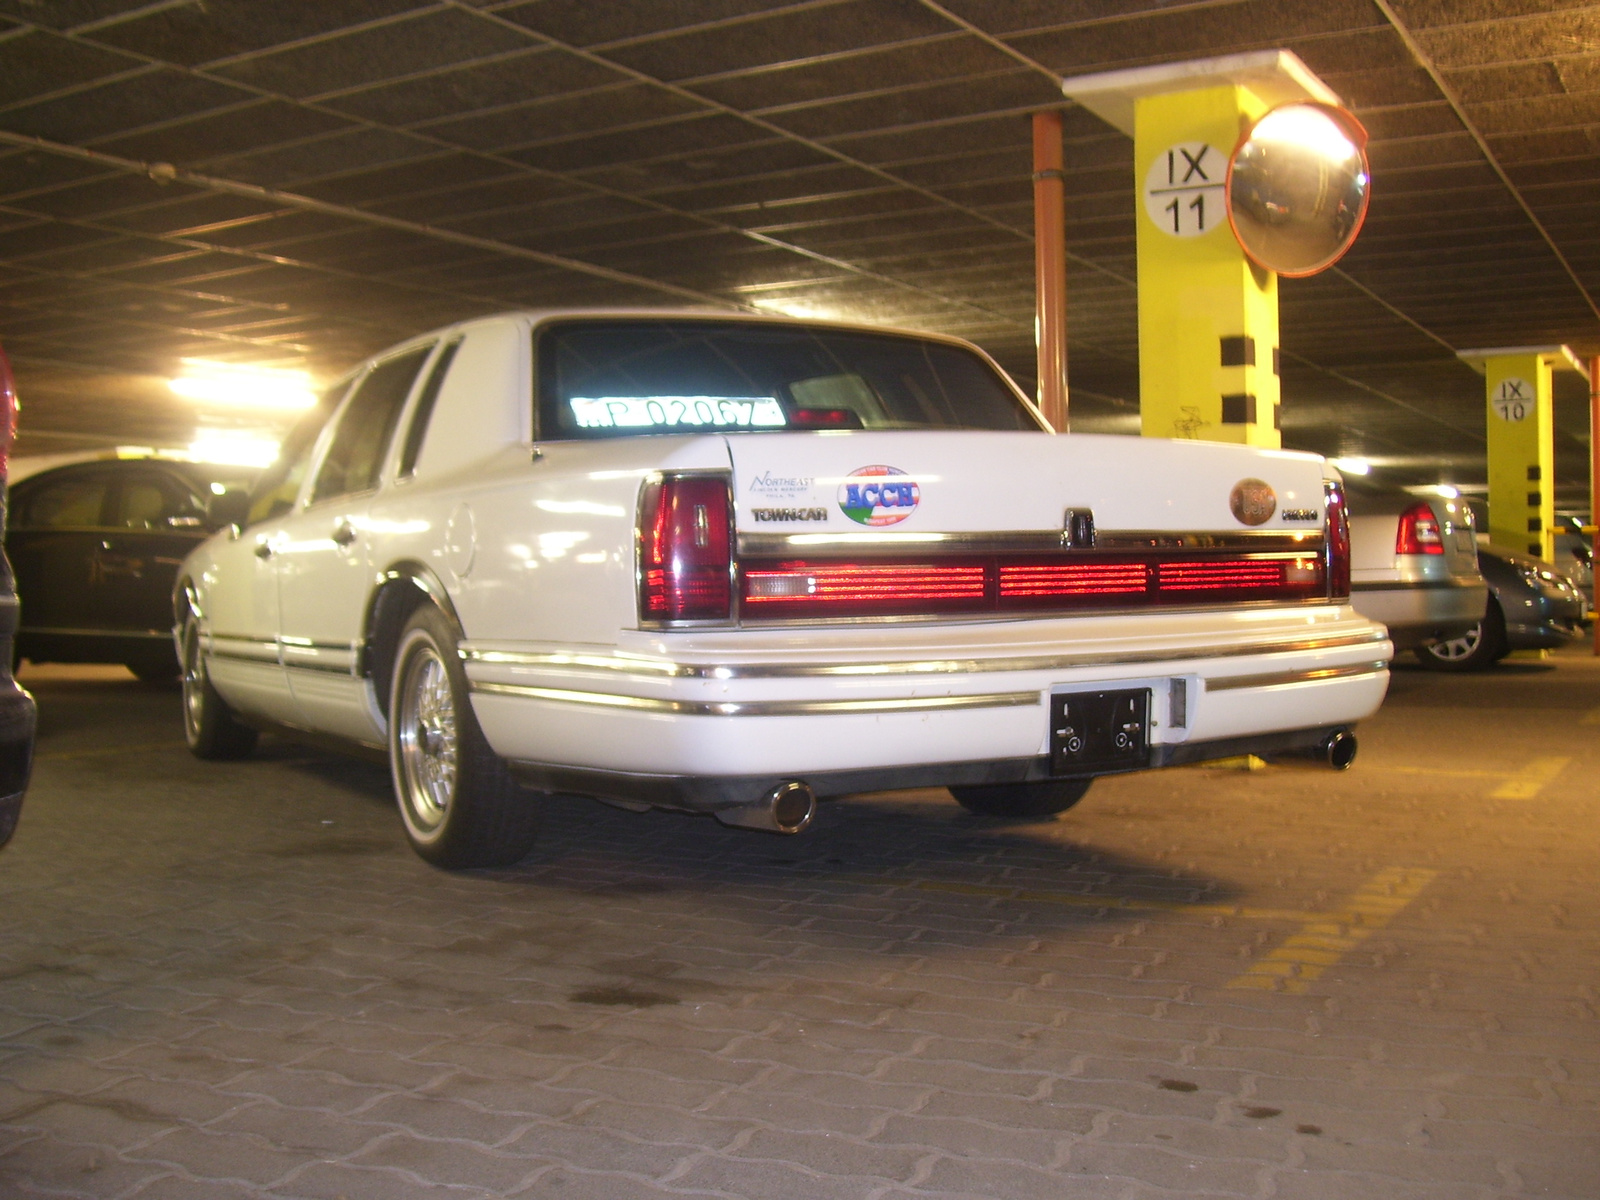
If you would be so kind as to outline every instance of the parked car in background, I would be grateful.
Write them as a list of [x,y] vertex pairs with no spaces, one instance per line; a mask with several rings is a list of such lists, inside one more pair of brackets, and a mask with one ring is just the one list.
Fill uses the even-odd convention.
[[36,473],[13,486],[5,548],[14,570],[22,611],[13,651],[6,661],[121,662],[143,680],[173,679],[180,673],[171,637],[171,594],[177,568],[190,551],[219,526],[211,514],[221,495],[247,489],[253,470],[148,457],[81,462]]
[[1557,514],[1554,525],[1554,553],[1556,569],[1567,576],[1584,594],[1590,612],[1594,611],[1594,583],[1592,539],[1584,533],[1582,521],[1577,516]]
[[1343,494],[1321,457],[1236,446],[1087,435],[1053,436],[1014,384],[975,346],[949,338],[793,320],[678,313],[504,313],[423,335],[372,358],[301,433],[259,483],[243,528],[213,536],[182,566],[175,595],[188,745],[203,759],[247,755],[260,728],[308,731],[387,753],[405,832],[423,858],[450,868],[514,862],[532,847],[544,791],[712,814],[729,824],[794,834],[811,822],[818,798],[877,789],[943,786],[979,814],[1039,818],[1071,807],[1099,775],[1241,754],[1312,753],[1345,767],[1356,750],[1350,728],[1382,702],[1391,649],[1383,629],[1350,609]]
[[1351,526],[1352,604],[1360,614],[1386,625],[1397,654],[1406,650],[1422,655],[1428,646],[1460,637],[1474,628],[1483,617],[1488,591],[1477,562],[1477,545],[1473,513],[1463,500],[1443,497],[1419,498],[1356,478],[1346,480]]
[[[13,675],[12,641],[18,624],[19,607],[11,569],[4,553],[0,551],[0,847],[9,842],[15,832],[31,771],[36,725],[36,713],[33,698],[18,685]],[[6,474],[9,452],[15,437],[18,406],[15,384],[9,359],[0,348],[0,535],[6,528]]]
[[1426,647],[1423,664],[1441,670],[1472,670],[1487,667],[1514,650],[1555,648],[1579,636],[1586,611],[1586,598],[1571,579],[1542,560],[1501,548],[1484,546],[1479,548],[1479,563],[1490,590],[1486,608],[1478,624],[1461,636]]

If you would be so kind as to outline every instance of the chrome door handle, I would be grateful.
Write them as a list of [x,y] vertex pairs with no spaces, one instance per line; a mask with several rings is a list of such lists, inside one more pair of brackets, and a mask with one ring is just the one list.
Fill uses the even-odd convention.
[[271,558],[275,552],[273,547],[269,541],[262,541],[257,543],[253,552],[257,558],[265,561]]
[[348,522],[341,522],[334,530],[331,535],[331,540],[340,547],[348,547],[357,539],[357,533],[354,527]]

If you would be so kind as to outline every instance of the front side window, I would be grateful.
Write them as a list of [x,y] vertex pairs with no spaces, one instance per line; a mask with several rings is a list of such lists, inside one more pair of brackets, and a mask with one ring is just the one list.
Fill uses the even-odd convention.
[[310,503],[318,502],[375,488],[402,406],[423,363],[433,347],[427,345],[378,364],[362,380],[340,416],[338,426],[318,473]]
[[111,521],[112,526],[145,531],[170,528],[176,520],[196,527],[202,523],[203,505],[191,494],[151,477],[129,477],[121,480]]
[[540,437],[550,439],[586,439],[646,434],[811,429],[939,429],[1040,430],[1038,421],[989,364],[963,347],[901,335],[726,321],[630,320],[558,323],[537,331]]
[[279,516],[292,508],[305,478],[318,438],[348,387],[349,379],[344,379],[319,393],[318,404],[299,419],[280,445],[277,460],[261,472],[250,487],[250,505],[244,524],[250,525]]

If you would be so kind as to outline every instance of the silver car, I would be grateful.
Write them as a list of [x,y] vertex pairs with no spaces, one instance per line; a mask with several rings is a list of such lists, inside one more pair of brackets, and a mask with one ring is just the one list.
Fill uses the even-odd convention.
[[1474,517],[1464,500],[1442,497],[1422,498],[1356,481],[1347,480],[1352,546],[1352,604],[1364,617],[1387,624],[1397,654],[1410,649],[1426,665],[1437,665],[1427,648],[1462,637],[1482,621],[1489,593],[1479,569]]

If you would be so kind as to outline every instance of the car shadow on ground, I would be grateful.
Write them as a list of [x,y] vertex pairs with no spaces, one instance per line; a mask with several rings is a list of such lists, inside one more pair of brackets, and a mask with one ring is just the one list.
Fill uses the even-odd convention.
[[[823,886],[872,891],[906,889],[953,898],[966,888],[972,906],[992,908],[997,901],[1031,899],[1082,919],[1100,907],[1223,904],[1237,900],[1239,889],[1223,879],[1106,851],[1073,836],[1092,816],[1097,794],[1092,788],[1079,810],[1049,820],[1006,821],[968,814],[941,788],[866,794],[822,801],[813,825],[800,835],[786,836],[723,826],[708,815],[658,811],[628,812],[585,797],[528,791],[526,799],[542,808],[543,830],[531,855],[512,867],[435,875],[461,880],[479,880],[590,897],[708,895],[753,887],[785,889]],[[265,738],[257,756],[338,789],[399,831],[387,770],[375,763],[313,752],[292,742]],[[382,841],[372,850],[393,853]],[[318,853],[314,840],[304,850]]]

